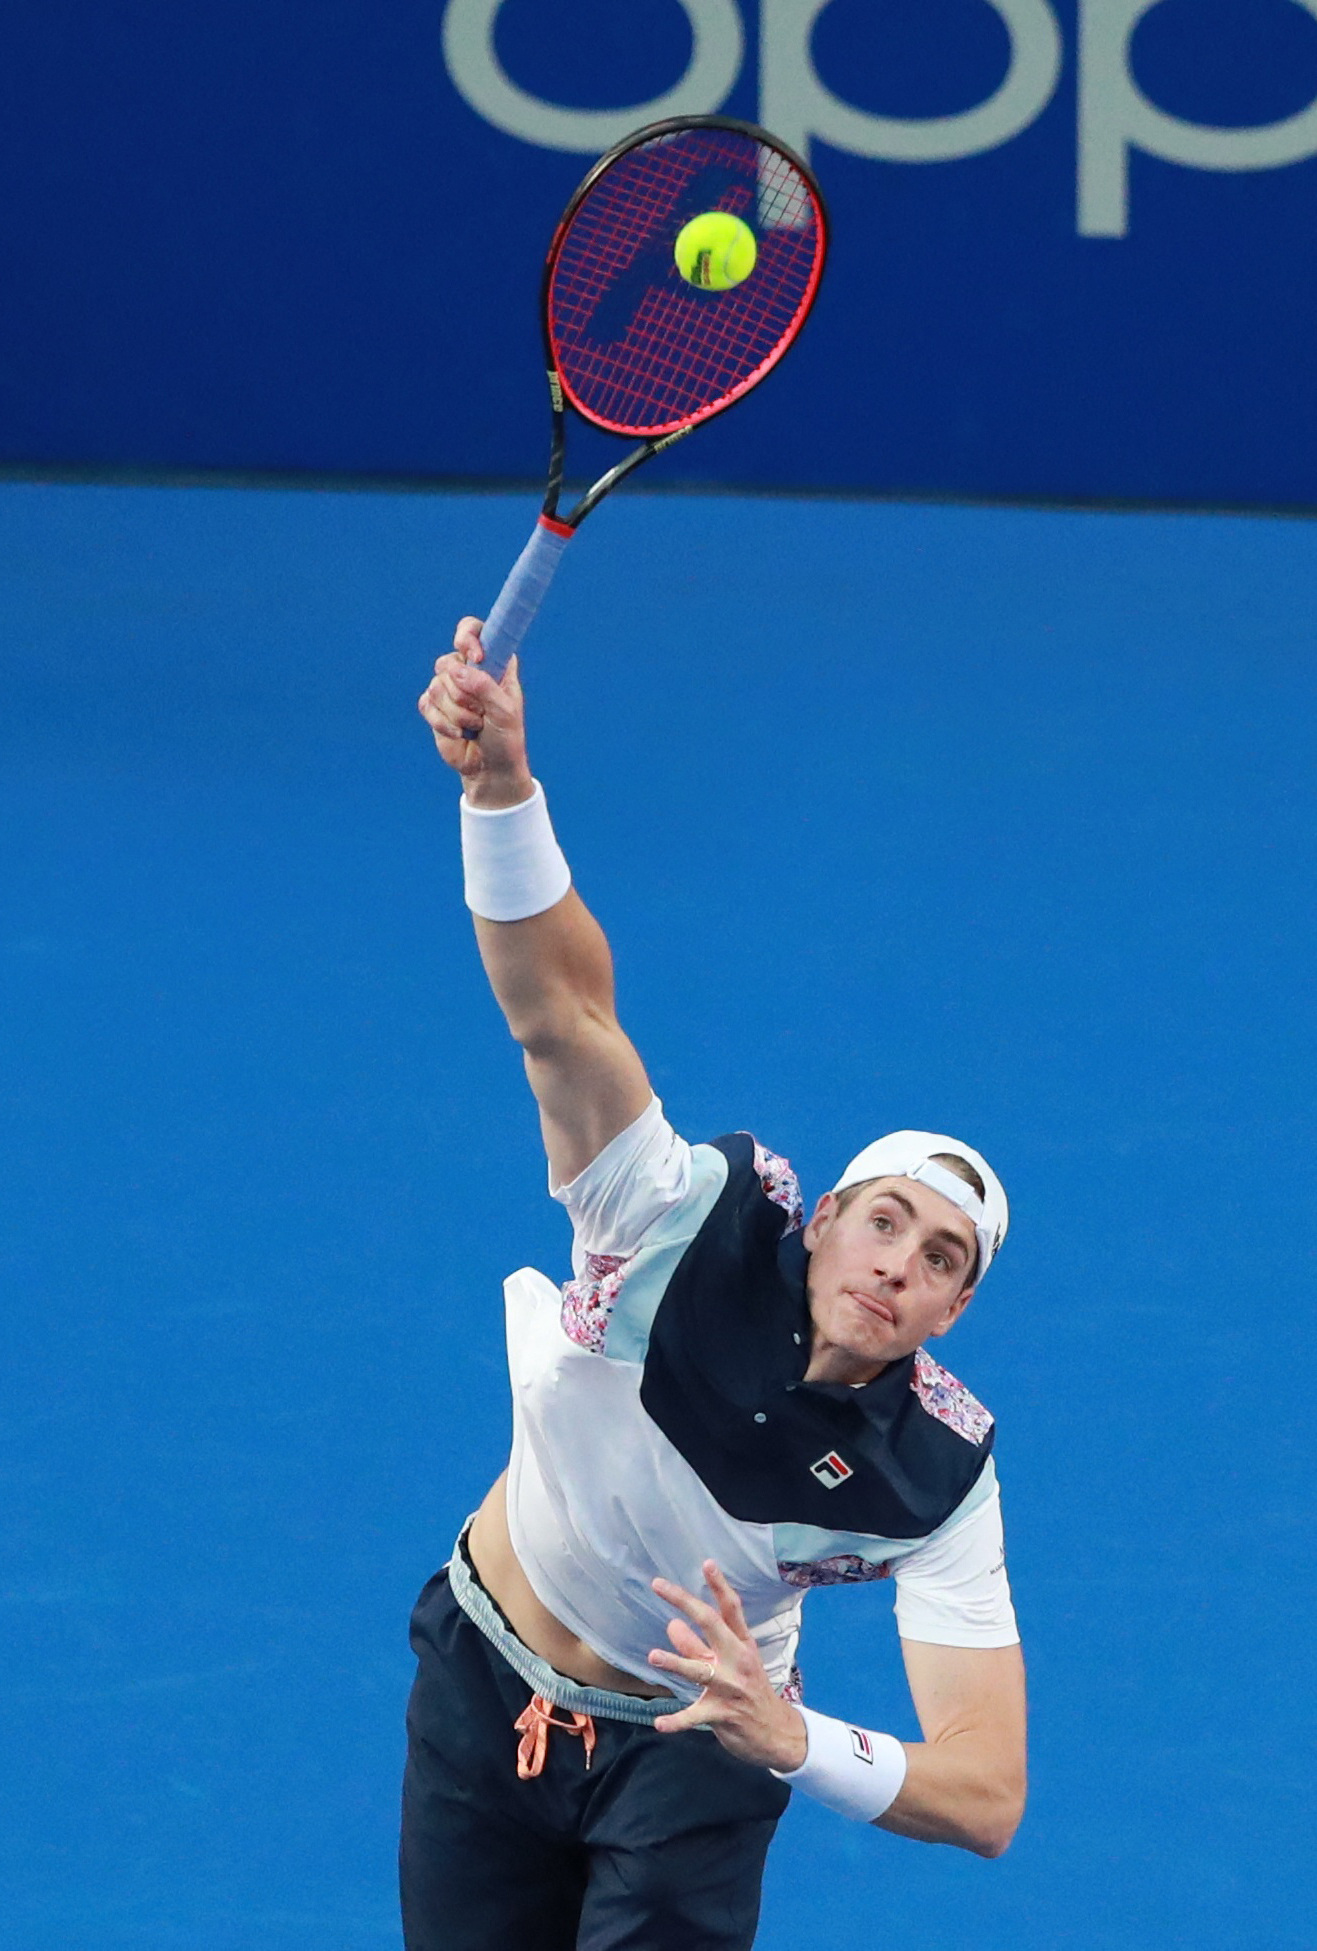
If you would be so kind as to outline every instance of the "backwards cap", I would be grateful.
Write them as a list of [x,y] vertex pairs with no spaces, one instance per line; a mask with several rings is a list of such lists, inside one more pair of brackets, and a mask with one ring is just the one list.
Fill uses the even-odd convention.
[[[974,1280],[982,1278],[1006,1235],[1009,1222],[1008,1202],[1000,1181],[980,1153],[962,1142],[948,1136],[918,1131],[896,1131],[872,1143],[851,1160],[832,1189],[834,1193],[870,1180],[890,1176],[905,1177],[923,1184],[945,1197],[971,1219],[978,1244],[978,1261]],[[974,1189],[948,1168],[935,1162],[934,1154],[957,1155],[973,1167],[984,1184],[986,1197],[981,1201]]]

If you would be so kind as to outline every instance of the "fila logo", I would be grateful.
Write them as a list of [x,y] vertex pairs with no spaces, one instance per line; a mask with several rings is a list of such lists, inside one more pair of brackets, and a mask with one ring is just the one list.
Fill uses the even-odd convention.
[[856,1758],[872,1766],[873,1760],[873,1753],[870,1737],[865,1730],[850,1726],[849,1731],[854,1754]]
[[854,1474],[853,1469],[834,1451],[826,1454],[810,1466],[811,1473],[819,1480],[826,1489],[835,1488]]

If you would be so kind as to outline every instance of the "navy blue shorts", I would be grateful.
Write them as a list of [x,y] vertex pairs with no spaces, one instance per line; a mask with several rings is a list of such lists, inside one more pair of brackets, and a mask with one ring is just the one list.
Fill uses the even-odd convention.
[[765,1853],[790,1792],[768,1772],[733,1759],[707,1731],[660,1736],[651,1728],[595,1716],[596,1744],[588,1771],[581,1737],[552,1731],[542,1775],[521,1781],[515,1766],[520,1737],[514,1727],[533,1692],[459,1607],[444,1570],[426,1585],[412,1617],[411,1642],[420,1664],[409,1703],[400,1864],[404,1938],[407,1951],[747,1951],[755,1936]]

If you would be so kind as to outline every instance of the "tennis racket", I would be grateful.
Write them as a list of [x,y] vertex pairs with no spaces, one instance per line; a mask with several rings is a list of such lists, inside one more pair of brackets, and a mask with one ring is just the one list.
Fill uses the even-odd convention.
[[[763,128],[724,116],[663,120],[635,131],[599,159],[574,193],[552,238],[541,284],[541,314],[552,416],[552,443],[547,489],[536,528],[504,584],[481,633],[485,669],[497,680],[521,644],[574,532],[605,495],[647,461],[747,394],[775,367],[800,333],[817,293],[827,249],[827,217],[818,183],[805,163]],[[732,214],[751,228],[756,246],[753,270],[730,289],[705,289],[687,281],[675,262],[676,238],[690,219],[711,212]],[[641,443],[599,478],[567,515],[560,514],[568,404],[590,424]]]

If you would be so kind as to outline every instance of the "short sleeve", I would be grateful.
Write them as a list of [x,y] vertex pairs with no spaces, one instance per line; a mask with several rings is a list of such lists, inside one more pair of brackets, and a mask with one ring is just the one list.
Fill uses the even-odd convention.
[[975,1647],[1002,1647],[1017,1644],[1019,1637],[1006,1569],[1000,1497],[994,1476],[991,1492],[962,1520],[954,1517],[895,1566],[897,1627],[902,1639],[941,1645]]
[[565,1186],[549,1185],[551,1196],[566,1207],[574,1227],[573,1262],[579,1274],[585,1255],[631,1255],[643,1244],[645,1232],[687,1195],[691,1182],[692,1147],[676,1133],[664,1115],[661,1101],[655,1096],[633,1124],[615,1137],[579,1175]]

